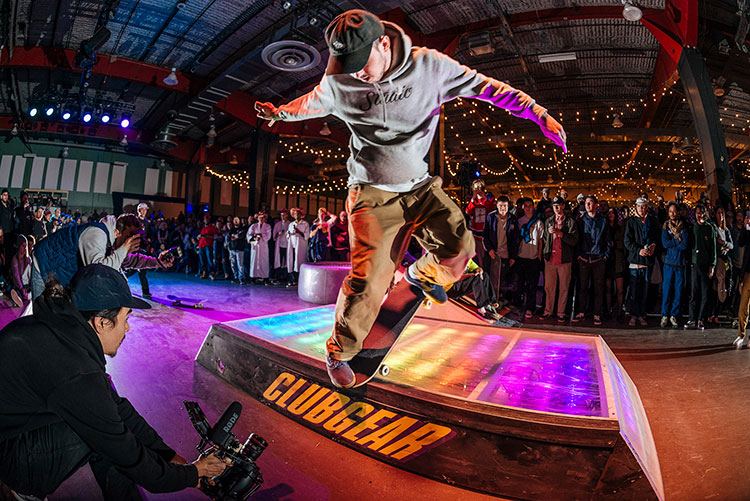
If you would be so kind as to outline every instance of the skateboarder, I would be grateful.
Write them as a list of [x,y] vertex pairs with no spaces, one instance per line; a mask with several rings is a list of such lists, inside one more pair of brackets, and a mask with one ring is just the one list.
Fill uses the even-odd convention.
[[459,97],[476,98],[508,110],[516,116],[533,120],[552,141],[565,149],[565,134],[561,125],[528,95],[502,82],[483,75],[432,49],[413,47],[410,39],[400,27],[363,10],[350,10],[336,17],[324,31],[330,54],[324,78],[312,91],[278,108],[270,103],[256,103],[255,107],[261,119],[296,121],[333,115],[345,122],[351,131],[347,209],[350,229],[352,271],[342,285],[337,302],[333,332],[327,343],[327,369],[334,386],[348,387],[354,384],[354,375],[347,362],[359,352],[378,314],[381,303],[412,234],[427,252],[406,271],[406,279],[438,304],[448,299],[443,287],[461,278],[469,258],[474,254],[474,238],[466,226],[462,212],[441,189],[442,180],[429,174],[425,159],[438,126],[441,104]]

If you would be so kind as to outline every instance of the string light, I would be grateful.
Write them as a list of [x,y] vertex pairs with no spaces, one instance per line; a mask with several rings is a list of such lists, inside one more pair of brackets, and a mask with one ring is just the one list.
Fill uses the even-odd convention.
[[327,181],[312,183],[304,185],[287,185],[283,186],[279,185],[275,185],[275,193],[284,195],[315,194],[325,192],[334,192],[348,189],[347,188],[347,178],[340,178]]
[[242,174],[234,174],[230,175],[224,174],[219,173],[211,169],[209,165],[205,165],[205,171],[211,175],[222,180],[223,181],[227,181],[240,186],[244,188],[250,188],[250,181],[249,176],[247,172],[243,172]]

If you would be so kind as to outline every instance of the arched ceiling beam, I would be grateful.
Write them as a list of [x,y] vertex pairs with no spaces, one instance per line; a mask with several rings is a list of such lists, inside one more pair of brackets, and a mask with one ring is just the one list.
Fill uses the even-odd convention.
[[[192,89],[201,88],[205,85],[203,79],[181,72],[176,72],[178,79],[178,84],[174,86],[164,84],[163,79],[169,75],[171,69],[163,68],[134,60],[99,54],[91,73],[171,90],[184,94],[190,94]],[[8,57],[8,53],[3,51],[0,60],[0,67],[13,68],[60,70],[81,73],[81,69],[74,66],[75,50],[50,47],[36,47],[26,48],[22,46],[13,48],[12,57]]]

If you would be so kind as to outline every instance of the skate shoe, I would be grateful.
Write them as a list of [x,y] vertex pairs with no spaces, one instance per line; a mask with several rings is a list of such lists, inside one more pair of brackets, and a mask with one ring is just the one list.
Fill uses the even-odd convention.
[[420,280],[413,275],[413,264],[407,270],[404,276],[407,282],[421,289],[427,298],[428,298],[437,304],[444,304],[448,298],[445,289],[441,286],[425,280]]

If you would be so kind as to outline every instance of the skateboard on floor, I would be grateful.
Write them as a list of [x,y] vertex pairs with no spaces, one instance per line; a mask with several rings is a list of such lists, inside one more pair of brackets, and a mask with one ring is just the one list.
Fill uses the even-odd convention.
[[381,306],[379,313],[369,333],[363,343],[362,350],[348,363],[355,374],[355,383],[352,387],[358,387],[365,384],[377,375],[388,376],[390,369],[383,362],[395,344],[400,335],[411,321],[422,304],[426,299],[422,291],[417,287],[409,284],[404,278],[394,286]]
[[166,297],[172,301],[172,306],[187,308],[198,309],[205,309],[203,304],[203,300],[197,300],[189,298],[185,298],[177,297],[173,295],[169,295]]

